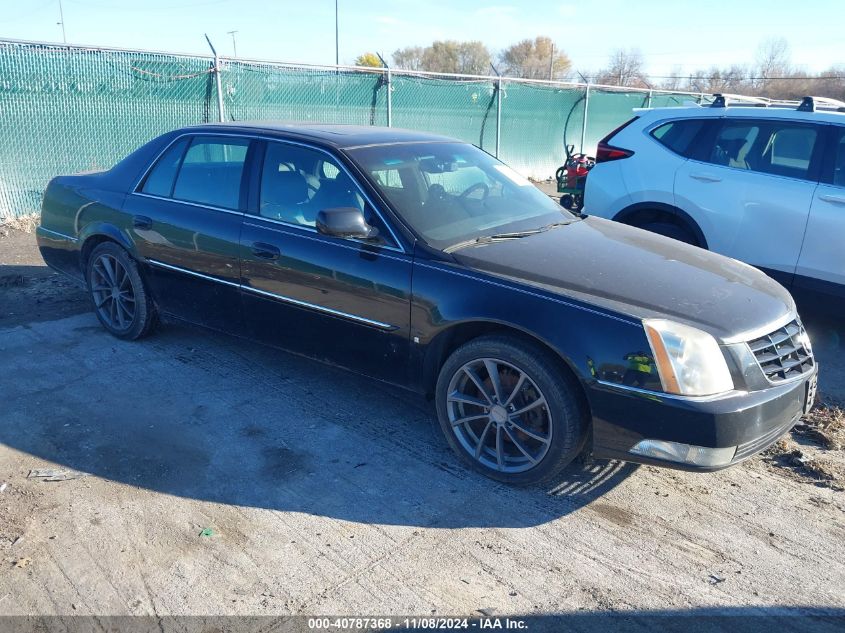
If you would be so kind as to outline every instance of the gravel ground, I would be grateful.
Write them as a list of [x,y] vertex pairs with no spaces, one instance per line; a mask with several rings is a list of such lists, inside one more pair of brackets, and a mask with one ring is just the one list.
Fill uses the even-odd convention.
[[[845,491],[813,469],[812,459],[842,463],[837,407],[824,408],[777,450],[725,471],[701,475],[601,461],[575,464],[553,486],[513,490],[460,468],[437,433],[431,404],[398,390],[288,354],[220,335],[170,324],[142,343],[113,340],[99,327],[81,292],[44,269],[31,236],[15,232],[0,239],[0,279],[24,275],[0,288],[0,488],[0,615],[329,614],[528,614],[542,622],[551,615],[620,612],[638,614],[698,613],[755,615],[845,613]],[[839,329],[822,319],[813,334],[822,367],[821,390],[828,402],[845,400]],[[58,469],[65,480],[47,481],[36,469]],[[799,619],[794,630],[806,629],[807,620]]]

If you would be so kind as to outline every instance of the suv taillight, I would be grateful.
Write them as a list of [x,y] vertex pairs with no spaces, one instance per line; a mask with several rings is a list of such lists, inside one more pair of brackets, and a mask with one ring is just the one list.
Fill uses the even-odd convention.
[[608,162],[610,161],[623,159],[631,156],[635,153],[632,151],[612,146],[603,141],[600,141],[597,147],[596,158],[596,163]]
[[596,163],[607,162],[627,158],[634,155],[633,151],[609,145],[609,141],[623,129],[635,121],[639,117],[634,117],[615,129],[598,142],[596,154]]

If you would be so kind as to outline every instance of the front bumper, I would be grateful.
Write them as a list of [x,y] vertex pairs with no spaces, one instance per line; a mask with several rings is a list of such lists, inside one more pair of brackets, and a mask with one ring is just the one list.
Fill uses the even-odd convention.
[[[734,392],[714,398],[680,398],[598,382],[592,386],[589,396],[593,417],[593,452],[595,456],[693,471],[711,471],[727,467],[748,458],[772,445],[801,418],[807,396],[807,383],[816,376],[817,366],[800,380],[751,392]],[[737,447],[731,462],[715,466],[700,466],[653,458],[631,453],[631,449],[643,440],[658,440],[708,448]]]

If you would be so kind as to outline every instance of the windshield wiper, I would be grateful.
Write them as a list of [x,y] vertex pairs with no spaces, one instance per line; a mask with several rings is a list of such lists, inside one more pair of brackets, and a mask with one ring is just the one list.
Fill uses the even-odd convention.
[[490,236],[491,239],[503,239],[518,238],[544,232],[556,227],[565,225],[571,222],[555,222],[535,229],[531,229],[523,231],[512,232],[496,234]]
[[556,222],[538,228],[520,231],[500,233],[487,236],[481,236],[457,243],[444,249],[444,252],[450,253],[463,248],[474,245],[491,243],[497,241],[503,241],[512,239],[516,239],[544,232],[557,227],[569,224],[572,222]]

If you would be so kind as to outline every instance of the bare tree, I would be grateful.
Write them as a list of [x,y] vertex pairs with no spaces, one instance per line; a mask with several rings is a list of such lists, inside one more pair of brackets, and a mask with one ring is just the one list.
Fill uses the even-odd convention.
[[791,71],[789,43],[783,38],[769,38],[761,43],[758,49],[756,60],[757,64],[757,73],[759,77],[766,79],[787,76]]
[[845,65],[838,65],[820,73],[818,77],[813,84],[813,88],[814,94],[826,96],[845,101]]
[[669,76],[663,79],[661,84],[661,88],[667,90],[684,90],[688,88],[686,84],[687,78],[682,76],[682,70],[680,66],[675,66],[670,72]]
[[417,46],[412,46],[396,50],[392,55],[393,62],[396,67],[414,71],[423,70],[422,60],[425,48]]
[[510,46],[501,53],[500,60],[504,68],[504,74],[511,76],[533,79],[564,79],[568,77],[571,67],[571,61],[564,51],[555,45],[549,37],[539,36],[533,39],[526,39]]
[[433,42],[429,47],[410,47],[393,52],[393,61],[397,67],[410,70],[421,70],[433,72],[468,74],[487,74],[492,57],[489,51],[481,41],[460,42],[451,40]]
[[611,56],[608,67],[601,71],[597,77],[597,82],[603,84],[630,87],[649,87],[644,71],[645,62],[641,53],[638,49],[618,49]]
[[697,71],[690,77],[688,90],[696,92],[711,93],[730,93],[735,94],[747,92],[750,87],[747,77],[749,76],[748,71],[742,66],[735,65],[728,68],[711,67],[708,71]]
[[789,98],[783,93],[791,91],[789,85],[794,85],[794,80],[783,80],[793,74],[790,61],[790,54],[788,42],[783,38],[770,38],[762,42],[758,48],[755,73],[756,77],[751,87],[757,95],[769,97],[779,96],[781,98]]

